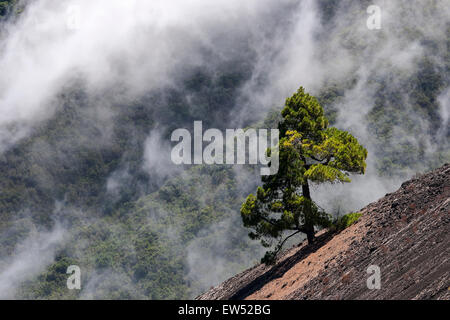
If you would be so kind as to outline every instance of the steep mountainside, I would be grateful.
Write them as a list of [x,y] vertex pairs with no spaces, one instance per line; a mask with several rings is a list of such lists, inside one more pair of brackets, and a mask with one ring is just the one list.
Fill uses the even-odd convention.
[[[441,168],[403,183],[400,189],[367,206],[361,210],[362,216],[357,222],[337,235],[333,235],[324,231],[319,232],[317,243],[308,247],[305,242],[296,247],[286,251],[274,266],[259,265],[245,271],[198,297],[197,299],[450,299],[450,163]],[[371,265],[378,265],[381,271],[381,289],[368,290],[366,282],[369,276],[366,269]]]

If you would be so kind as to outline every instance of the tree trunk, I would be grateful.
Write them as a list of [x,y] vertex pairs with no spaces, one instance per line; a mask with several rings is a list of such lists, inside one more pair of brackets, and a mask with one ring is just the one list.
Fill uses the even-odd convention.
[[311,229],[306,232],[308,243],[309,244],[313,243],[315,238],[314,228]]
[[306,180],[305,184],[302,185],[302,195],[308,199],[311,200],[309,185],[307,181]]
[[[313,220],[312,222],[310,217],[307,214],[305,217],[305,227],[308,243],[311,244],[314,240],[315,236]],[[306,181],[302,186],[302,195],[309,200],[312,201],[308,182]]]

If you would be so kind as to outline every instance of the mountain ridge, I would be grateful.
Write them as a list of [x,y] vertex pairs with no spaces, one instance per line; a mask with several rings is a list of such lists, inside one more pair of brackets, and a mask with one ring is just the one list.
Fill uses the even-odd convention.
[[[403,183],[399,189],[370,204],[361,210],[362,216],[357,222],[341,232],[336,234],[323,230],[318,233],[316,242],[309,246],[305,242],[285,251],[273,266],[257,265],[233,277],[196,298],[200,300],[223,299],[405,299],[450,299],[450,293],[450,245],[449,227],[450,217],[450,163],[442,167]],[[366,269],[371,265],[378,265],[381,271],[381,290],[368,290],[366,282],[369,275]]]

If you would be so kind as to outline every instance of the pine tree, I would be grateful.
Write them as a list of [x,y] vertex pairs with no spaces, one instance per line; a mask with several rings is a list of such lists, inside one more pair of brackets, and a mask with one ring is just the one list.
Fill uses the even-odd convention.
[[[286,240],[298,233],[306,233],[309,244],[314,241],[315,227],[326,227],[330,225],[330,216],[326,213],[312,200],[310,190],[310,183],[323,183],[350,182],[349,173],[364,174],[366,166],[367,150],[349,133],[329,126],[323,111],[316,98],[306,93],[302,86],[292,97],[287,99],[282,113],[282,119],[279,125],[280,134],[279,149],[280,168],[276,174],[263,177],[263,186],[257,189],[256,195],[250,194],[241,207],[241,215],[245,226],[252,229],[249,235],[252,239],[260,239],[263,246],[270,247],[274,238],[279,240],[275,251],[269,251],[263,259],[263,263],[273,261],[277,253],[282,247]],[[275,149],[267,152],[277,152]]]

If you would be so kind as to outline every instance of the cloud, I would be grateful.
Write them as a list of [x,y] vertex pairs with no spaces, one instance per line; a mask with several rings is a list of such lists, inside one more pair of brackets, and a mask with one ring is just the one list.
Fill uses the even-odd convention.
[[[233,129],[263,119],[269,107],[279,106],[301,85],[313,94],[318,94],[323,87],[335,83],[340,84],[351,79],[355,83],[344,90],[342,98],[333,105],[338,111],[336,126],[351,132],[369,149],[368,170],[365,176],[355,177],[353,183],[346,185],[317,187],[315,197],[322,206],[333,212],[342,203],[342,211],[354,211],[398,187],[400,180],[392,177],[380,177],[376,170],[376,144],[368,128],[366,116],[376,103],[376,94],[382,78],[386,78],[391,92],[397,92],[401,106],[424,134],[420,137],[410,136],[400,127],[394,129],[394,137],[418,145],[425,139],[428,153],[434,152],[437,143],[446,143],[448,134],[449,97],[448,74],[442,74],[446,87],[438,97],[441,126],[437,138],[427,134],[429,125],[414,108],[407,89],[402,84],[419,70],[419,62],[426,57],[444,71],[448,63],[448,20],[450,9],[445,0],[372,1],[382,8],[382,30],[368,30],[366,26],[367,13],[361,2],[342,0],[334,16],[324,18],[318,8],[324,1],[216,0],[171,1],[105,0],[38,0],[31,2],[15,23],[5,25],[0,44],[0,154],[31,133],[40,123],[51,118],[61,107],[60,94],[75,85],[80,85],[86,92],[89,111],[105,132],[105,141],[109,135],[108,121],[114,121],[112,106],[125,105],[149,92],[176,85],[187,69],[202,66],[213,74],[219,61],[248,60],[252,68],[252,77],[240,89],[239,102],[230,110],[232,122],[223,125]],[[224,253],[235,246],[228,239],[239,219],[223,221],[218,227],[209,227],[189,246],[188,263],[191,269],[191,277],[196,277],[195,272],[204,278],[198,280],[204,288],[230,275],[230,269],[222,268]],[[3,261],[0,276],[0,291],[10,298],[17,284],[27,277],[36,274],[52,261],[55,245],[63,240],[60,229],[49,232],[38,233],[25,241],[11,258]],[[160,182],[178,172],[170,161],[170,146],[160,126],[148,133],[144,148],[143,167],[152,180]],[[106,187],[113,195],[130,178],[127,163],[120,163],[123,167],[109,177]],[[205,251],[202,242],[212,234],[218,235]],[[36,150],[53,150],[46,142],[36,142]],[[239,182],[248,186],[255,184],[258,177]],[[41,177],[42,184],[51,183],[50,177]],[[89,286],[94,293],[98,285],[94,280]],[[238,256],[236,262],[245,263],[245,257]],[[91,138],[87,132],[85,139]],[[106,279],[107,274],[98,279]]]
[[135,98],[149,91],[167,86],[177,79],[179,72],[189,66],[205,65],[204,54],[210,50],[220,56],[234,54],[231,45],[241,31],[248,35],[247,26],[259,18],[258,14],[269,1],[216,1],[212,4],[206,1],[140,1],[102,0],[94,1],[72,0],[40,0],[31,2],[15,23],[9,25],[1,42],[0,65],[0,151],[9,147],[15,142],[29,134],[32,127],[42,121],[50,118],[59,106],[55,97],[72,81],[82,81],[90,96],[109,95],[104,100],[114,101],[115,97],[128,97]]
[[9,257],[2,257],[0,264],[0,299],[9,299],[14,298],[17,289],[23,281],[30,279],[37,275],[41,272],[54,261],[55,254],[58,248],[62,245],[64,238],[65,231],[60,225],[56,225],[51,231],[45,232],[34,232],[16,247],[15,252]]
[[231,212],[226,218],[219,222],[202,230],[192,242],[190,242],[186,249],[187,255],[186,261],[188,269],[187,278],[195,285],[192,289],[194,296],[203,292],[211,287],[219,284],[228,278],[258,262],[258,260],[250,257],[258,257],[263,255],[264,249],[258,244],[251,244],[247,236],[247,232],[242,228],[236,230],[236,225],[239,225],[241,219],[239,214],[235,212]]
[[182,171],[181,167],[175,165],[171,160],[171,150],[170,145],[162,136],[162,130],[158,129],[151,130],[145,143],[143,168],[150,176],[158,184],[167,179]]

